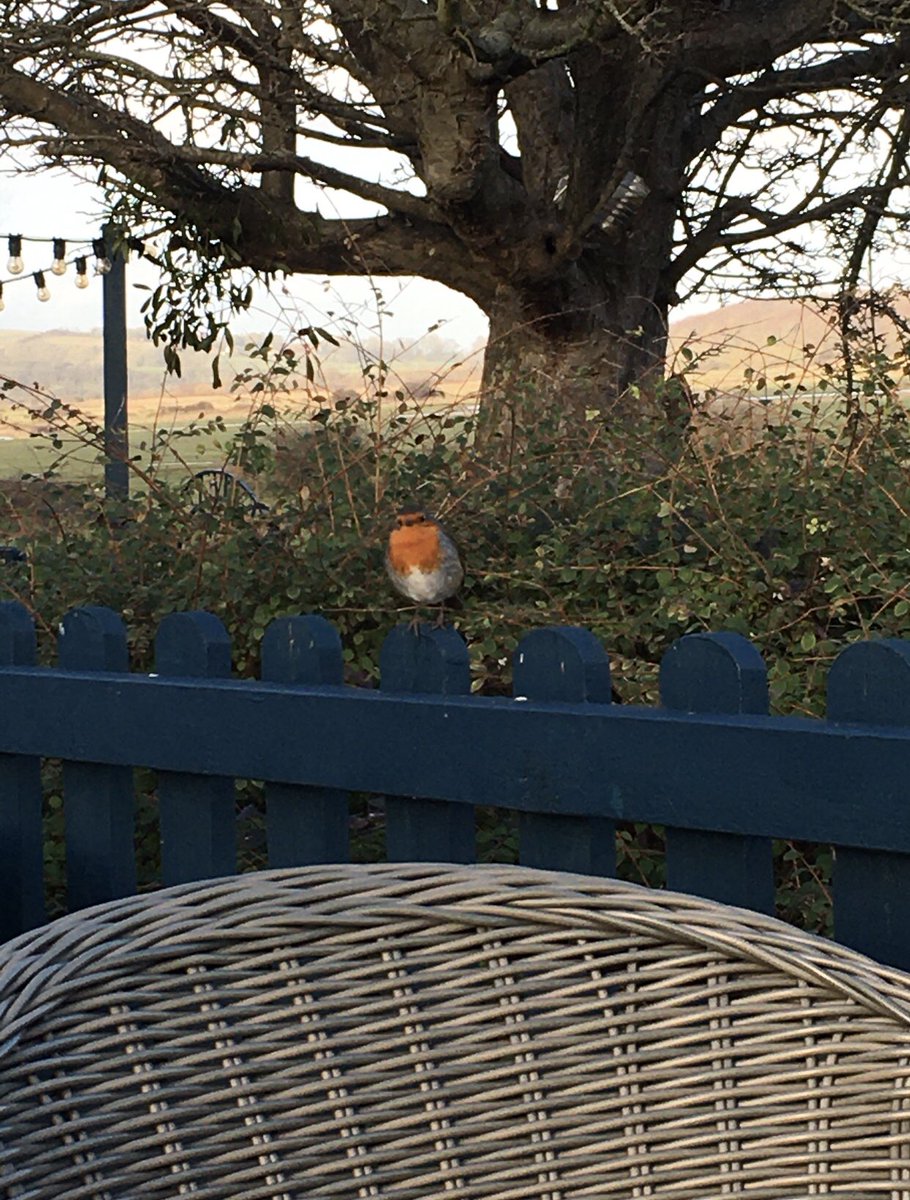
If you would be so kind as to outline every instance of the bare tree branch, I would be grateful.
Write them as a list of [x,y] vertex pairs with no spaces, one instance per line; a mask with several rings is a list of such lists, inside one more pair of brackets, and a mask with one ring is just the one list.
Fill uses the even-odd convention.
[[[515,364],[533,348],[536,378],[562,378],[563,364],[584,358],[589,401],[620,389],[661,360],[669,304],[691,283],[710,288],[727,274],[759,291],[784,287],[808,291],[845,273],[848,284],[871,249],[910,230],[899,189],[909,185],[910,6],[903,0],[518,0],[23,0],[0,0],[0,149],[27,146],[46,163],[106,166],[114,212],[131,227],[154,221],[198,250],[202,278],[210,245],[228,262],[263,271],[415,273],[458,287],[487,309],[497,346],[513,346]],[[350,222],[299,209],[294,186],[297,178],[334,192],[339,214],[352,196],[384,212]],[[395,152],[383,161],[366,152],[378,148]]]
[[848,88],[859,79],[874,79],[882,74],[890,74],[910,62],[910,33],[903,33],[892,42],[875,44],[863,49],[831,57],[824,61],[792,68],[768,69],[754,80],[726,87],[700,120],[692,142],[693,156],[715,144],[723,131],[749,112],[761,108],[771,99],[799,95],[813,95],[842,88]]

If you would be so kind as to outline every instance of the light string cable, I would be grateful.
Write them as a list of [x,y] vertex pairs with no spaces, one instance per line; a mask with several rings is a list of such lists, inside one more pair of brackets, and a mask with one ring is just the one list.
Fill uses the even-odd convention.
[[[89,257],[94,259],[93,275],[102,277],[111,270],[112,264],[104,237],[89,237],[67,238],[59,236],[47,237],[26,236],[19,233],[0,233],[0,246],[6,241],[8,256],[5,264],[7,274],[0,277],[0,313],[6,309],[4,290],[6,285],[31,280],[37,291],[37,299],[43,303],[51,299],[47,276],[61,277],[66,274],[69,266],[75,266],[75,286],[83,290],[89,286]],[[32,243],[52,246],[52,261],[38,269],[27,268],[23,245]],[[156,248],[145,239],[131,236],[125,240],[130,249],[154,260]]]

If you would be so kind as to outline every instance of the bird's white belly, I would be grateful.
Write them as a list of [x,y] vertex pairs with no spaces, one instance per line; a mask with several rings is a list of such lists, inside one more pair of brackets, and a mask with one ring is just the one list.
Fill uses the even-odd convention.
[[438,570],[426,572],[418,568],[412,568],[401,580],[403,591],[413,600],[418,603],[438,603],[446,593],[444,572]]

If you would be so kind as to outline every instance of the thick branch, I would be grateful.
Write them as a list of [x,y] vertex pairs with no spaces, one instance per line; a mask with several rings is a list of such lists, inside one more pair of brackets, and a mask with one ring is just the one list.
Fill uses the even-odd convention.
[[198,29],[214,43],[232,49],[248,62],[255,62],[258,55],[263,54],[263,48],[258,38],[207,5],[191,4],[182,4],[180,8],[180,16]]
[[677,49],[678,61],[690,70],[703,71],[716,78],[753,72],[799,47],[832,40],[832,0],[767,0],[760,4],[750,0],[733,0],[722,15],[714,5],[706,6],[701,20],[692,20],[690,0],[680,0],[679,13],[681,32]]
[[[462,243],[448,230],[436,224],[422,223],[395,215],[351,221],[319,219],[318,240],[303,240],[285,248],[283,267],[289,271],[324,275],[377,275],[388,276],[413,275],[437,281],[470,297],[481,307],[489,307],[493,300],[494,282],[474,269]],[[253,267],[260,265],[248,254],[244,255]]]
[[890,74],[910,62],[910,34],[905,34],[894,41],[876,44],[865,50],[848,52],[819,63],[790,69],[768,70],[753,82],[731,86],[702,117],[693,140],[693,157],[716,144],[724,130],[751,110],[761,108],[767,101],[792,95],[811,94],[850,86],[861,78],[871,79]]
[[173,145],[154,128],[113,109],[97,98],[75,98],[24,74],[0,56],[0,96],[7,112],[53,126],[85,147],[94,156],[153,193],[164,188],[163,201],[166,207],[175,207],[191,198],[197,204],[201,198],[221,190],[217,184],[195,168],[175,160]]
[[[0,62],[0,91],[8,111],[52,124],[86,146],[86,154],[104,162],[147,193],[156,204],[192,222],[211,239],[230,245],[244,264],[263,272],[278,269],[326,274],[414,274],[436,279],[483,302],[483,282],[472,272],[463,246],[447,227],[431,222],[425,202],[395,193],[396,202],[409,205],[409,214],[358,220],[328,220],[314,213],[305,213],[250,186],[224,187],[188,160],[193,151],[177,149],[160,134],[95,101],[88,107]],[[352,178],[325,168],[326,180],[332,174],[332,186],[348,186]],[[283,169],[284,163],[274,162],[271,169]]]
[[246,173],[283,172],[300,174],[328,187],[348,192],[402,214],[424,221],[436,219],[439,215],[430,202],[413,194],[368,181],[305,156],[288,154],[249,154],[211,149],[175,148],[174,154],[187,163],[229,166]]

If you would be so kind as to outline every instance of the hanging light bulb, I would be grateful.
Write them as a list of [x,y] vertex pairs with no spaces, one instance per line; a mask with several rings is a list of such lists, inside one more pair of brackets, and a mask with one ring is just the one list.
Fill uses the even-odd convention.
[[3,298],[3,286],[0,282],[0,312],[5,311],[5,302]]
[[43,271],[39,271],[32,274],[38,290],[37,297],[40,302],[45,302],[50,300],[50,292],[46,285],[45,275]]
[[24,269],[24,264],[22,256],[22,239],[21,235],[9,235],[8,242],[9,260],[8,258],[7,268],[10,274],[17,275],[22,273]]
[[89,280],[87,272],[87,261],[85,256],[80,256],[75,259],[76,276],[75,283],[77,288],[83,289],[89,287]]
[[56,238],[53,241],[53,254],[54,256],[51,268],[52,273],[56,276],[62,276],[66,270],[65,253],[66,255],[66,243],[64,239]]
[[104,275],[110,272],[112,268],[112,264],[110,259],[107,254],[107,249],[103,238],[93,240],[93,251],[96,260],[94,270],[96,275]]

